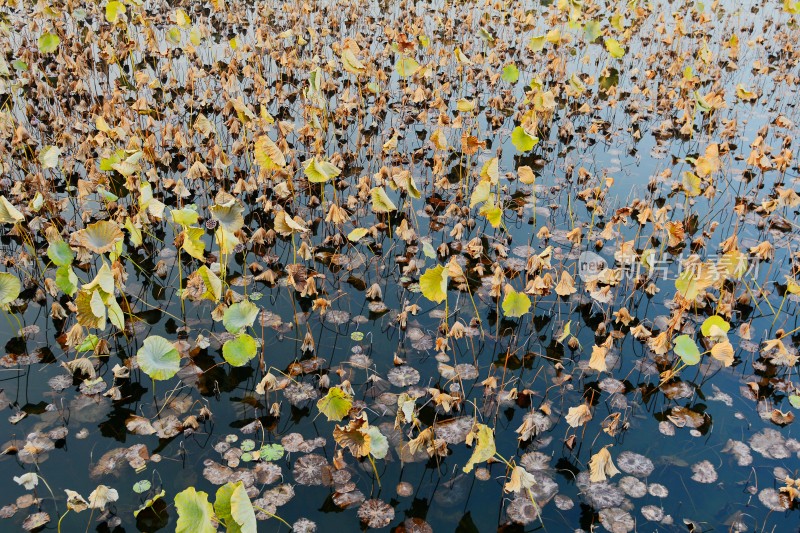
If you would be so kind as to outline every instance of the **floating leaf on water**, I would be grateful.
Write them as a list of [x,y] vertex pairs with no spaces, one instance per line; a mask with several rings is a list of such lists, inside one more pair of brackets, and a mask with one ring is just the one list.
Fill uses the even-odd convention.
[[282,474],[281,467],[271,462],[260,462],[255,467],[253,471],[257,483],[262,484],[271,484],[282,478]]
[[628,533],[634,530],[635,526],[635,522],[632,516],[626,511],[617,507],[613,507],[601,510],[599,514],[601,523],[605,529],[611,533]]
[[407,365],[403,365],[392,369],[388,372],[387,379],[393,385],[399,387],[406,387],[415,385],[420,381],[421,377],[419,371]]
[[380,528],[385,527],[394,519],[395,513],[394,509],[389,504],[377,499],[371,499],[362,503],[357,513],[360,520],[371,528]]
[[648,493],[655,497],[663,498],[667,498],[669,494],[668,489],[663,485],[656,483],[652,483],[648,485]]
[[317,399],[320,393],[312,384],[300,382],[301,383],[293,382],[284,389],[284,395],[292,405],[299,405],[307,401]]
[[323,456],[316,454],[308,454],[297,459],[294,464],[293,469],[293,476],[297,484],[313,486],[328,485],[329,481],[325,479],[325,475],[329,467],[328,462]]
[[38,512],[30,515],[23,521],[22,526],[26,531],[32,531],[42,527],[50,521],[50,517],[48,513],[44,512]]
[[751,437],[749,441],[750,447],[764,457],[770,459],[788,459],[792,454],[787,445],[787,441],[779,431],[771,428],[766,428]]
[[750,447],[744,442],[729,439],[722,451],[724,453],[730,453],[735,457],[738,465],[741,466],[748,466],[752,464],[753,460],[752,456],[750,452]]
[[133,491],[138,494],[141,494],[145,492],[149,491],[152,485],[150,481],[145,479],[146,480],[141,480],[136,482],[133,486]]
[[663,520],[665,516],[664,512],[662,508],[655,505],[644,505],[641,510],[642,515],[649,521],[654,522],[659,522]]
[[772,511],[784,511],[788,509],[787,499],[782,496],[780,492],[772,488],[765,488],[758,493],[758,499],[763,505]]
[[142,347],[137,351],[136,360],[139,368],[154,380],[167,380],[173,377],[177,373],[180,368],[180,354],[168,340],[159,336],[150,336],[144,340]]
[[506,513],[511,521],[518,524],[527,525],[532,523],[539,519],[540,508],[538,504],[534,504],[527,494],[520,494],[513,499],[506,509]]
[[286,484],[281,484],[264,492],[261,501],[266,502],[269,506],[278,507],[285,505],[294,498],[295,493],[292,485]]
[[224,359],[231,365],[237,367],[244,366],[256,356],[258,347],[255,339],[251,336],[245,333],[241,333],[235,337],[225,342],[222,349]]
[[227,308],[223,316],[223,324],[227,331],[235,334],[242,330],[252,326],[259,312],[259,308],[248,300],[244,300],[231,305]]
[[647,488],[646,484],[631,476],[628,476],[621,478],[618,484],[621,489],[628,495],[633,498],[639,498],[644,497],[647,493]]
[[284,447],[279,444],[266,444],[260,448],[259,452],[259,456],[262,460],[267,461],[276,461],[282,458],[284,454]]
[[351,316],[349,312],[342,310],[337,310],[333,309],[329,310],[325,313],[325,321],[331,324],[335,325],[339,325],[344,324],[348,322]]
[[691,466],[693,471],[692,479],[697,482],[706,484],[715,482],[718,478],[718,475],[710,461],[704,460]]
[[654,463],[648,458],[643,455],[627,450],[619,454],[616,461],[617,466],[621,471],[637,477],[647,477],[654,471]]

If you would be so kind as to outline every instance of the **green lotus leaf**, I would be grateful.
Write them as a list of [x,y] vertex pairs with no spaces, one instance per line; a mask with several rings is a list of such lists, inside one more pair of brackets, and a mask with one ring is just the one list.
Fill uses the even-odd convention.
[[175,505],[178,515],[175,533],[216,533],[217,529],[212,521],[215,516],[213,507],[208,500],[208,493],[201,491],[197,491],[194,487],[190,487],[175,495]]
[[248,300],[235,303],[228,307],[224,313],[223,318],[223,324],[227,331],[231,333],[237,333],[242,330],[252,326],[259,312],[259,308],[254,304]]
[[17,276],[6,272],[0,273],[0,306],[6,306],[18,298],[21,291],[21,283]]
[[255,357],[257,350],[257,344],[254,338],[248,334],[242,333],[236,337],[227,341],[223,345],[222,350],[224,359],[230,364],[237,367],[243,366]]
[[136,356],[138,365],[142,371],[154,380],[166,380],[171,378],[177,373],[180,368],[180,354],[171,342],[164,338],[159,336],[150,336],[143,341],[143,345],[138,351]]

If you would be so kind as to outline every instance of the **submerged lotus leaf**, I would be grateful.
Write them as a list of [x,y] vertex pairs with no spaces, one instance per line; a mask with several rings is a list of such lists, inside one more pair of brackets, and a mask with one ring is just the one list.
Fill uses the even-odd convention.
[[175,497],[175,505],[178,516],[175,533],[216,533],[216,528],[212,521],[214,517],[214,510],[211,503],[208,500],[208,494],[202,491],[197,491],[194,487],[190,487],[178,493]]
[[171,342],[164,338],[159,336],[150,336],[144,340],[142,347],[138,351],[136,357],[139,368],[154,380],[166,380],[171,378],[177,373],[180,368],[180,355]]
[[109,221],[100,221],[89,225],[74,234],[77,244],[85,248],[94,253],[101,254],[109,252],[114,249],[116,243],[123,240],[124,234],[117,223]]

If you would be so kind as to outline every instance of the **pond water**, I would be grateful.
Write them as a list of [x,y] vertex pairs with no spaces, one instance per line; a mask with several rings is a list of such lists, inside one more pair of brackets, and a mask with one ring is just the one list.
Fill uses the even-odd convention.
[[[190,531],[175,497],[192,487],[214,501],[219,486],[240,480],[255,508],[259,531],[501,531],[797,531],[800,445],[794,418],[800,403],[797,361],[799,284],[797,135],[799,3],[771,1],[719,2],[243,2],[0,3],[3,49],[0,78],[2,264],[18,283],[2,279],[0,460],[7,485],[0,502],[1,530]],[[82,511],[64,490],[76,491],[93,507]],[[117,492],[103,498],[98,484]]]

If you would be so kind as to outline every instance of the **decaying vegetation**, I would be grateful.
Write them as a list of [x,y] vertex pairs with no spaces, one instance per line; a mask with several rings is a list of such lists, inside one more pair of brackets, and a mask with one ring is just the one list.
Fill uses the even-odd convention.
[[326,530],[323,523],[398,531],[465,531],[567,529],[782,531],[797,520],[800,445],[793,424],[799,404],[797,312],[800,289],[797,148],[800,2],[769,0],[747,2],[639,0],[318,2],[0,0],[0,263],[0,305],[6,321],[0,363],[4,474],[13,487],[0,504],[5,530],[16,529],[189,531]]

